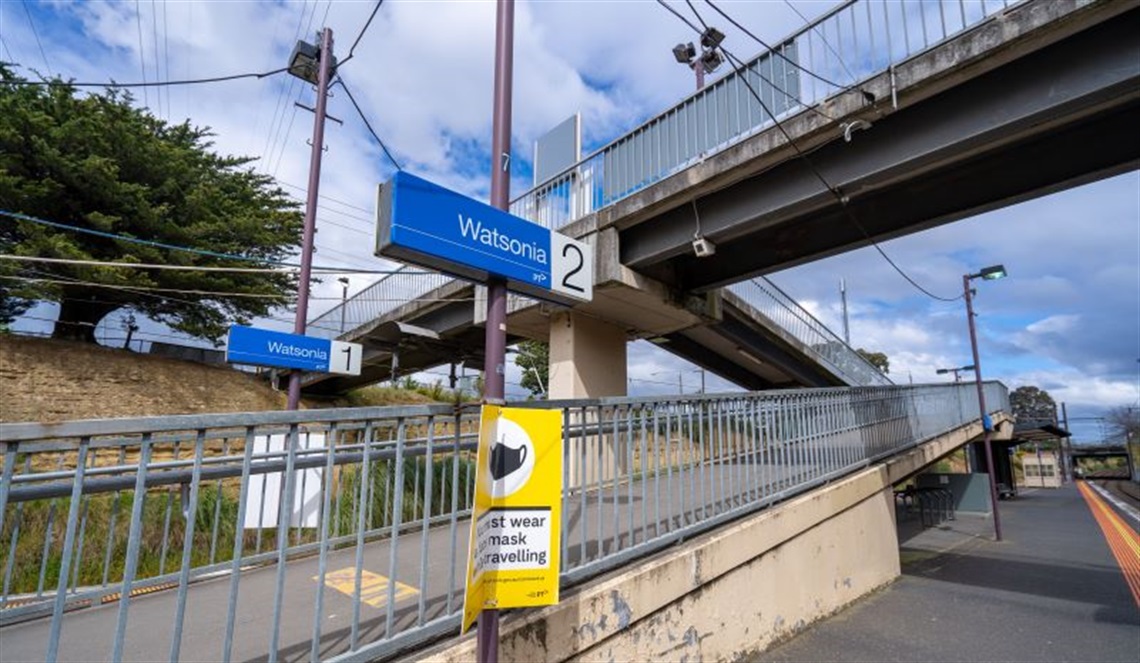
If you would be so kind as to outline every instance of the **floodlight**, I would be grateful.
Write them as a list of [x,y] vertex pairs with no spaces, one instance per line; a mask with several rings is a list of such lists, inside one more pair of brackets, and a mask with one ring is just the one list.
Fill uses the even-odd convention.
[[288,71],[291,75],[316,85],[318,78],[319,49],[315,45],[299,40],[296,45],[290,57]]
[[713,49],[719,46],[725,37],[724,33],[713,27],[708,27],[701,35],[700,44],[707,49]]
[[707,50],[701,56],[700,61],[700,65],[706,73],[711,73],[717,69],[723,62],[722,56],[715,50]]
[[690,41],[689,43],[677,44],[673,49],[673,53],[678,63],[687,64],[691,63],[696,54],[695,46]]

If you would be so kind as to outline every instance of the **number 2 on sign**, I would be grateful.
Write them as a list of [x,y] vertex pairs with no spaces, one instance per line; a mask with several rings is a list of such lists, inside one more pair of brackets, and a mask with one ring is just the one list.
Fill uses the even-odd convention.
[[592,246],[557,233],[552,233],[551,289],[574,298],[587,301],[592,299],[594,268],[594,259]]

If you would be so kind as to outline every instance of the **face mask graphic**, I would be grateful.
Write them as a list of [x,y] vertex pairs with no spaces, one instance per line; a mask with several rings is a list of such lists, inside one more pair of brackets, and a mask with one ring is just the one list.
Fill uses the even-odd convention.
[[527,452],[527,446],[522,446],[516,449],[508,446],[501,440],[491,449],[491,457],[490,468],[493,479],[497,481],[505,477],[520,468],[525,463]]

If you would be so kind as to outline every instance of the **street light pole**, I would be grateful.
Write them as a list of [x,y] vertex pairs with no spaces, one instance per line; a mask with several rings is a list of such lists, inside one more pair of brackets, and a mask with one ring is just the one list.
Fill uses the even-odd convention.
[[988,417],[981,374],[981,369],[972,301],[971,279],[979,275],[963,275],[963,284],[972,352],[980,414],[984,430],[984,447],[989,477],[989,490],[992,504],[994,525],[995,541],[1001,541],[1002,537],[998,501],[998,495],[996,481],[996,469],[992,447],[992,425]]
[[338,280],[342,285],[342,301],[340,319],[340,332],[343,336],[345,329],[345,318],[346,312],[347,292],[349,283],[349,279],[346,277],[339,277]]
[[[495,58],[492,150],[491,205],[506,212],[509,208],[509,186],[513,53],[514,0],[498,0],[496,15]],[[487,282],[487,313],[485,326],[484,403],[503,404],[505,397],[505,373],[507,294],[506,280],[500,277],[490,277]],[[484,609],[479,614],[477,621],[477,643],[476,658],[479,663],[498,663],[499,613],[497,609]]]
[[[298,286],[298,295],[294,329],[294,334],[303,335],[306,330],[313,247],[315,231],[315,219],[320,179],[321,159],[323,152],[327,94],[333,59],[333,31],[327,27],[321,30],[321,42],[318,58],[317,93],[307,196],[303,230],[301,265]],[[297,410],[299,405],[301,385],[301,373],[295,370],[290,375],[288,389],[287,410]]]

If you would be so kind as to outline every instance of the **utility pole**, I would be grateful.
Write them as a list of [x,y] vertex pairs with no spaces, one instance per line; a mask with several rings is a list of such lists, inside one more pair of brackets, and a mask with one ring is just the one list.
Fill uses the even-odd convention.
[[[333,39],[332,30],[326,27],[321,30],[321,42],[318,56],[317,94],[311,151],[308,188],[304,221],[301,262],[294,330],[295,334],[304,335],[306,330],[313,248],[315,231],[315,220],[320,180],[321,158],[323,153],[326,104],[333,59]],[[287,410],[298,410],[301,387],[301,372],[294,370],[289,376]]]
[[[1073,480],[1072,472],[1071,439],[1071,433],[1070,436],[1063,438],[1061,442],[1062,462],[1062,476],[1069,481]],[[1062,401],[1061,406],[1062,418],[1065,432],[1070,432],[1066,404]]]
[[840,286],[841,300],[842,306],[843,322],[844,340],[847,345],[850,345],[849,324],[847,298],[845,283],[845,279],[840,279]]
[[[498,0],[496,8],[495,66],[494,81],[491,192],[491,205],[506,212],[509,207],[509,182],[513,54],[514,0]],[[490,277],[487,282],[487,312],[485,328],[484,404],[502,404],[505,398],[505,372],[507,293],[506,280],[500,277]],[[497,609],[484,609],[479,614],[477,622],[477,645],[476,658],[479,663],[498,663],[499,613]]]
[[342,284],[342,301],[340,317],[340,333],[343,334],[345,330],[346,302],[347,302],[347,292],[349,284],[349,279],[346,277],[340,277],[336,280]]
[[993,513],[995,541],[1002,541],[1002,536],[998,502],[999,498],[996,485],[997,479],[996,474],[997,470],[992,449],[992,427],[987,412],[982,381],[979,354],[972,302],[971,276],[966,274],[963,278],[964,292],[970,337],[974,363],[975,379],[981,419],[984,431],[983,443],[989,477],[989,490],[991,498]]

